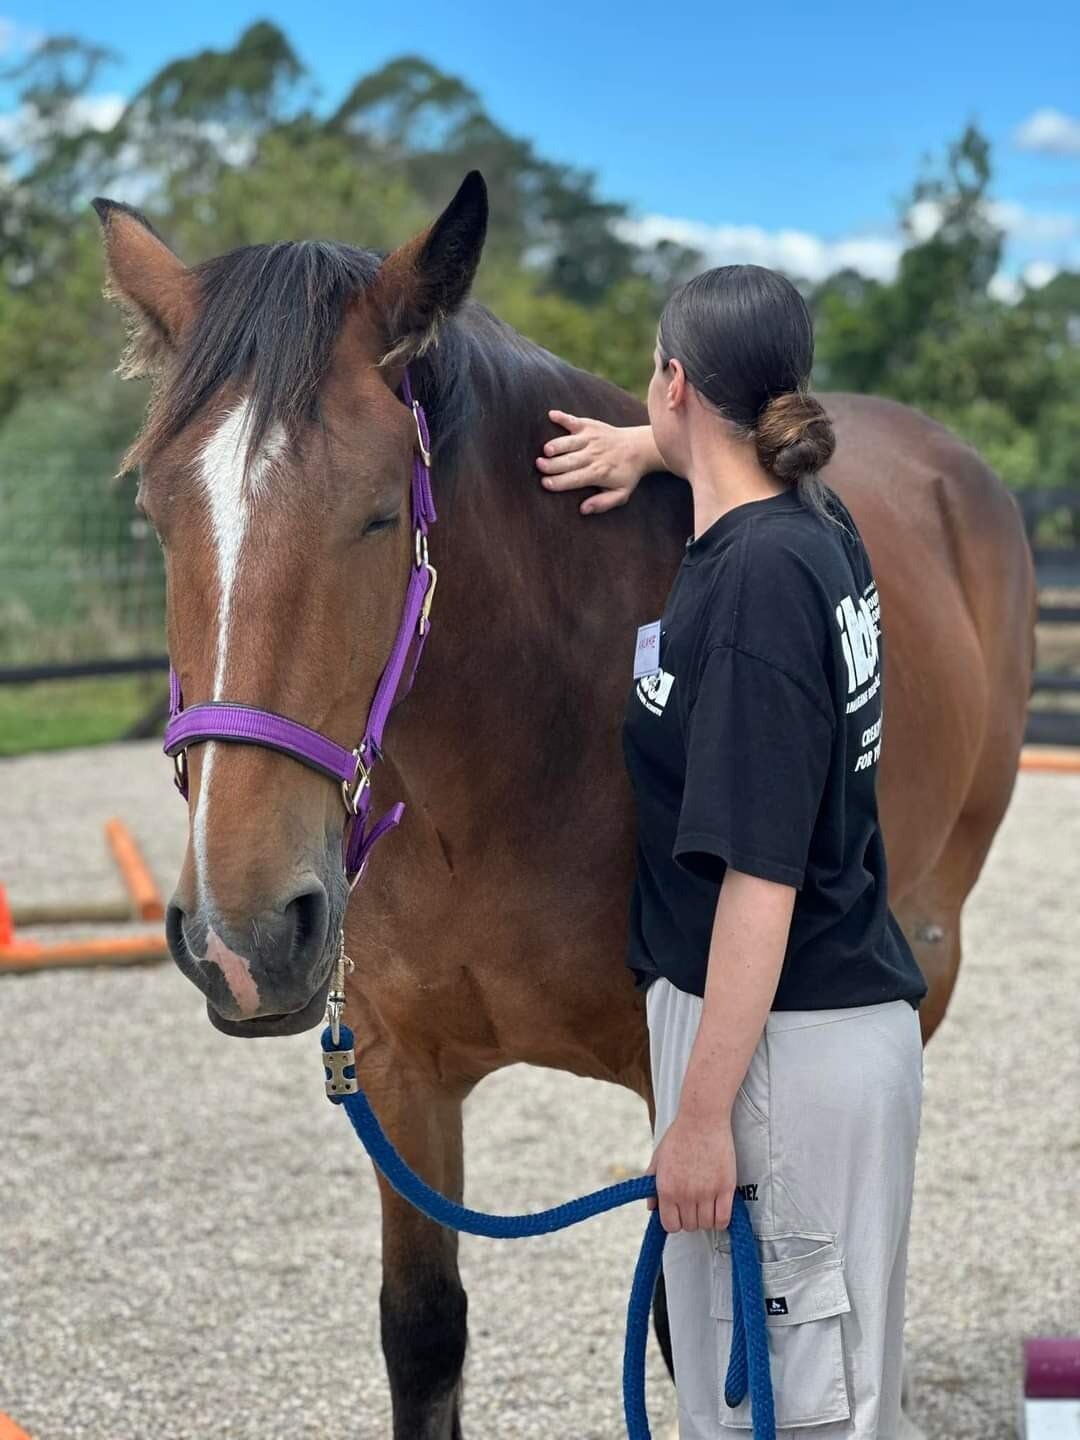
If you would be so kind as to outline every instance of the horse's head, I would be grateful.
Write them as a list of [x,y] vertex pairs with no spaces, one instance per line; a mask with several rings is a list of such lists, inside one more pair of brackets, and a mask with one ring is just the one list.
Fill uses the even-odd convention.
[[[187,706],[213,700],[238,702],[296,720],[348,748],[356,745],[397,630],[415,542],[410,525],[410,475],[418,428],[398,393],[405,365],[435,341],[439,325],[464,300],[479,258],[486,222],[485,185],[474,172],[433,227],[387,257],[320,241],[247,247],[188,269],[135,211],[107,200],[94,202],[103,226],[109,285],[133,321],[125,373],[153,375],[154,389],[146,425],[126,461],[140,467],[139,503],[161,538],[166,556],[169,648]],[[341,866],[345,809],[340,786],[275,750],[219,741],[193,746],[188,753],[190,831],[185,863],[166,919],[170,949],[179,967],[206,994],[209,1017],[222,1031],[245,1035],[293,1033],[319,1023],[349,894]]]

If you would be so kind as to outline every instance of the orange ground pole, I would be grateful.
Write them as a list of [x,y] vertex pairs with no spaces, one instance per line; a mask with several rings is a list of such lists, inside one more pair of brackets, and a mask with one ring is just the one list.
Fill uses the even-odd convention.
[[164,918],[164,905],[156,883],[130,831],[120,819],[112,818],[105,823],[105,835],[130,898],[135,915],[142,920],[159,920]]
[[1036,747],[1025,747],[1021,753],[1020,770],[1025,771],[1065,774],[1080,774],[1080,749],[1071,750]]
[[15,935],[13,914],[8,899],[5,887],[0,884],[0,947],[8,945],[14,942]]
[[[49,944],[17,941],[0,947],[0,971],[31,971],[50,968],[99,965],[144,963],[164,959],[168,953],[165,937],[159,932],[149,934],[106,937],[97,939]],[[0,1440],[5,1439],[0,1429]]]
[[7,1416],[0,1412],[0,1440],[32,1440],[31,1436]]
[[[81,900],[69,902],[56,899],[37,902],[26,902],[10,905],[10,914],[16,930],[27,927],[49,925],[99,924],[131,921],[133,917],[130,899],[122,900]],[[0,926],[0,944],[8,943],[12,936],[5,937]]]

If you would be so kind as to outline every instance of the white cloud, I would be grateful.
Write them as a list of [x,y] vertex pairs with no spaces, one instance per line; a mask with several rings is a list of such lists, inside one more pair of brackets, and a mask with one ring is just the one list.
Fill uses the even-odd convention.
[[1010,238],[1024,244],[1037,246],[1042,245],[1058,244],[1080,236],[1080,215],[1061,213],[1032,211],[1012,201],[991,201],[986,208],[992,222],[1002,228]]
[[[869,232],[828,239],[810,232],[793,229],[766,230],[762,227],[705,223],[657,214],[618,222],[623,238],[649,249],[662,239],[700,251],[706,266],[735,263],[753,263],[779,269],[796,278],[816,282],[846,267],[867,277],[885,281],[892,280],[907,242],[923,243],[935,234],[943,218],[939,204],[931,199],[916,203],[907,214],[907,234],[896,231]],[[988,202],[987,217],[1004,231],[1010,258],[989,284],[990,295],[1007,303],[1015,303],[1027,289],[1037,289],[1050,282],[1061,269],[1080,266],[1080,215],[1032,211],[1017,203],[1005,200]]]
[[1059,267],[1051,262],[1043,260],[1031,261],[1024,269],[1023,274],[1024,283],[1031,289],[1040,289],[1052,281],[1059,272]]
[[878,279],[892,278],[904,244],[899,236],[879,234],[854,235],[831,241],[803,230],[789,229],[770,231],[756,226],[714,225],[657,214],[619,222],[619,231],[625,240],[648,247],[663,239],[701,251],[708,265],[747,263],[765,265],[811,281],[820,280],[840,269],[850,268]]
[[924,199],[914,203],[908,210],[906,219],[913,239],[916,243],[922,243],[932,238],[941,226],[943,215],[942,207],[936,200]]
[[[1004,231],[1008,238],[1020,244],[1035,247],[1059,244],[1080,236],[1080,215],[1058,212],[1032,211],[1018,203],[1005,200],[991,200],[986,203],[985,214],[992,224]],[[930,199],[917,202],[908,210],[907,221],[912,238],[918,243],[929,240],[937,231],[944,216],[939,202]]]
[[46,127],[34,110],[24,107],[0,115],[0,143],[11,147],[32,149],[48,138],[50,128],[59,128],[62,134],[73,135],[86,130],[105,132],[113,128],[126,106],[126,99],[120,94],[105,94],[96,96],[74,98],[64,111],[58,127]]
[[1026,264],[1019,276],[1002,271],[995,274],[988,287],[989,292],[992,297],[1007,304],[1014,304],[1022,298],[1026,290],[1040,289],[1054,279],[1061,268],[1049,261],[1037,261]]
[[100,131],[107,131],[113,128],[126,107],[127,102],[122,95],[115,93],[79,98],[72,103],[71,112],[76,122],[84,127]]
[[999,270],[991,279],[988,286],[988,291],[991,297],[1006,304],[1014,304],[1021,299],[1024,289],[1022,284],[1015,276]]
[[1052,108],[1043,108],[1036,111],[1018,127],[1014,135],[1014,142],[1019,149],[1058,155],[1080,155],[1080,119],[1072,117]]

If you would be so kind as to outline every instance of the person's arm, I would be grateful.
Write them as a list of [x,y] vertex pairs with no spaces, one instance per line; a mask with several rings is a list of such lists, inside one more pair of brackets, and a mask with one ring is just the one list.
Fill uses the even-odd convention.
[[535,464],[542,473],[545,487],[554,491],[598,486],[604,493],[588,497],[579,507],[582,514],[598,513],[627,503],[642,475],[665,468],[655,444],[650,426],[616,427],[594,419],[576,416],[557,410],[550,410],[549,419],[569,432],[548,442]]
[[663,1227],[668,1231],[728,1227],[736,1181],[736,1162],[731,1127],[731,1110],[766,1021],[777,986],[786,949],[796,888],[730,869],[724,875],[713,921],[702,1015],[683,1083],[677,1115],[656,1148],[649,1173],[656,1173],[658,1199]]
[[[693,875],[719,883],[703,987],[704,1003],[675,1118],[654,1154],[662,1220],[666,1229],[727,1228],[737,1175],[731,1125],[732,1108],[775,997],[787,947],[797,891],[804,882],[811,841],[831,760],[834,714],[823,668],[820,678],[793,638],[779,654],[783,669],[749,650],[718,642],[708,653],[690,703],[686,727],[686,773],[672,857]],[[731,574],[728,581],[754,613],[763,608],[778,627],[772,643],[801,634],[797,623],[808,600],[795,589],[800,571],[765,561],[756,569]],[[717,589],[711,600],[721,629],[730,630],[731,593]],[[792,610],[768,608],[766,598],[779,586]],[[747,643],[764,645],[769,638],[751,630]]]

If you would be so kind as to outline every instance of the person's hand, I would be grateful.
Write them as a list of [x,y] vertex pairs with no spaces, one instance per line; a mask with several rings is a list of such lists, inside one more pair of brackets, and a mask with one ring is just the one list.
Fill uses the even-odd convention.
[[586,498],[579,507],[582,514],[599,513],[626,503],[643,474],[663,467],[648,426],[616,427],[594,419],[579,417],[557,410],[550,410],[549,418],[568,432],[548,442],[535,463],[543,475],[544,487],[554,491],[596,486],[605,493]]
[[736,1159],[729,1114],[706,1118],[679,1114],[662,1137],[647,1172],[656,1176],[657,1197],[647,1200],[649,1210],[659,1206],[662,1224],[666,1232],[725,1229],[729,1226],[736,1182]]

